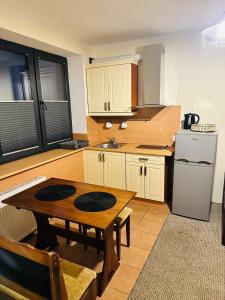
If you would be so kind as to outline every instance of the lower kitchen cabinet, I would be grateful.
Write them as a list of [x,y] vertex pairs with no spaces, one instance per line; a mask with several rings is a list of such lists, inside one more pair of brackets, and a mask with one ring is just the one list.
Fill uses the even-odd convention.
[[136,197],[154,200],[164,202],[164,193],[165,171],[165,157],[148,156],[144,155],[145,156],[133,155],[127,154],[126,165],[127,189],[132,191],[137,192]]
[[125,153],[104,152],[102,151],[84,150],[84,178],[86,183],[108,186],[109,187],[121,189],[126,189],[126,185],[125,162]]
[[103,151],[103,155],[104,163],[103,161],[104,168],[103,166],[104,172],[103,170],[104,175],[104,179],[103,181],[105,186],[121,189],[126,189],[126,183],[125,162],[125,153],[104,152]]
[[164,202],[165,164],[165,157],[130,154],[106,151],[84,150],[84,179],[86,183],[101,185],[114,188],[125,189],[136,192],[136,197],[154,200]]
[[164,165],[159,165],[150,163],[146,163],[144,167],[145,168],[144,183],[144,198],[149,199],[160,201],[164,202],[164,179],[165,169]]
[[138,162],[133,162],[131,161],[126,164],[126,172],[127,186],[127,190],[133,191],[137,192],[136,197],[144,198],[144,185],[143,176],[144,164],[142,164]]
[[83,151],[84,159],[84,181],[87,183],[99,185],[103,185],[103,164],[101,160],[102,156],[102,152],[98,151],[87,150],[89,151]]

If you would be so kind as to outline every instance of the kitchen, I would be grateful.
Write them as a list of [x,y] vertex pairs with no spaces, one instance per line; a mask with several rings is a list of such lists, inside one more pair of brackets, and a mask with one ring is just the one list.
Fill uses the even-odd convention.
[[[94,47],[77,42],[61,32],[48,31],[43,30],[42,25],[36,28],[36,18],[26,28],[23,36],[9,21],[6,16],[16,19],[18,29],[21,23],[27,21],[15,17],[17,13],[13,10],[9,10],[5,4],[3,13],[4,27],[1,31],[1,38],[47,52],[56,54],[63,57],[67,57],[72,117],[72,130],[74,139],[89,140],[90,147],[83,151],[58,149],[52,150],[11,162],[5,163],[0,166],[0,190],[4,191],[38,176],[55,177],[75,181],[83,181],[87,183],[131,190],[138,192],[138,198],[131,206],[135,215],[131,219],[131,226],[139,226],[139,231],[131,233],[131,248],[139,233],[142,240],[146,241],[149,234],[153,234],[152,239],[156,238],[159,232],[157,225],[161,224],[168,212],[164,205],[159,205],[171,196],[171,165],[175,133],[180,127],[180,122],[185,114],[190,112],[197,113],[200,117],[200,123],[208,123],[215,124],[219,134],[215,171],[212,198],[212,202],[221,203],[222,199],[224,163],[223,153],[224,117],[223,104],[224,90],[223,85],[224,70],[223,65],[224,59],[223,48],[204,48],[201,42],[201,29],[205,28],[207,24],[184,31],[167,33],[163,32],[155,36],[148,35],[141,38],[134,37],[128,40],[124,40],[97,42]],[[131,79],[130,86],[127,77],[122,85],[122,79],[115,69],[116,62],[126,60],[126,65],[137,65],[137,60],[143,57],[143,49],[156,45],[163,45],[164,51],[159,52],[163,63],[158,65],[157,72],[148,75],[153,80],[158,92],[157,97],[163,96],[158,103],[163,106],[149,107],[137,97],[136,105],[132,105],[135,97],[128,96],[136,76]],[[91,78],[87,73],[95,69],[95,64],[107,69],[110,61],[114,69],[105,72],[104,79],[100,78],[101,84],[109,77],[119,84],[121,89],[128,86],[123,97],[127,99],[124,107],[110,102],[105,94],[97,95],[98,101],[104,98],[102,107],[94,112],[92,97],[94,93],[90,95]],[[141,256],[136,253],[142,252],[144,257],[139,265],[128,267],[130,263],[120,263],[124,269],[134,274],[132,283],[125,291],[115,280],[108,289],[118,297],[125,298],[129,294],[139,272],[147,258],[147,251],[140,251],[137,246],[132,256]],[[108,142],[108,138],[115,138],[114,143],[123,144],[117,149],[98,148],[100,144]],[[145,146],[170,146],[165,149],[149,149]],[[129,248],[124,250],[127,255],[122,255],[122,261],[129,257]],[[38,42],[34,37],[34,32],[41,37]],[[151,231],[143,230],[145,223]],[[158,216],[160,221],[152,222]],[[94,58],[89,65],[89,57]],[[109,88],[109,98],[113,95]],[[150,199],[158,202],[149,201],[140,199]],[[156,227],[154,234],[150,229]],[[98,92],[94,83],[94,92]],[[109,293],[106,289],[107,296],[110,300]],[[138,206],[135,212],[134,203]],[[214,12],[216,16],[222,14]],[[142,91],[139,85],[138,92]],[[149,177],[152,171],[154,176]],[[60,36],[64,43],[60,42]],[[119,267],[118,272],[122,273]]]

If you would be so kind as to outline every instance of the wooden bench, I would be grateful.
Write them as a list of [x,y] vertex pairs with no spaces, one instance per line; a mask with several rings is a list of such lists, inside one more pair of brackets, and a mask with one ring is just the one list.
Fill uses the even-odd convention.
[[79,300],[92,300],[96,299],[97,295],[96,273],[89,269],[63,259],[59,258],[59,255],[54,252],[48,252],[36,249],[29,245],[8,240],[0,235],[0,299],[26,299],[39,300],[43,299],[64,300]]

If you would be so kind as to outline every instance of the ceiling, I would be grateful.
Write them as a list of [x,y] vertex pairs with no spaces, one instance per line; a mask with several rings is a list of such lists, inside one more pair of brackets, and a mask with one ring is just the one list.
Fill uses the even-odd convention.
[[19,12],[28,23],[33,22],[46,26],[46,30],[53,28],[59,30],[63,33],[68,34],[81,41],[93,46],[110,43],[139,39],[159,35],[171,34],[186,31],[198,29],[202,29],[216,21],[222,14],[225,10],[225,0],[172,0],[168,1],[164,0],[62,0],[41,0],[37,1],[23,0],[1,0],[1,9],[3,14],[4,9]]

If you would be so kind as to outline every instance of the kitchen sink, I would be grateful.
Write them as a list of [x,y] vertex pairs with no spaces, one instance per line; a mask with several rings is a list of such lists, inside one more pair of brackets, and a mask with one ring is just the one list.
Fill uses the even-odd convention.
[[115,143],[103,143],[98,145],[97,144],[96,148],[109,149],[115,149],[119,148],[125,144]]

